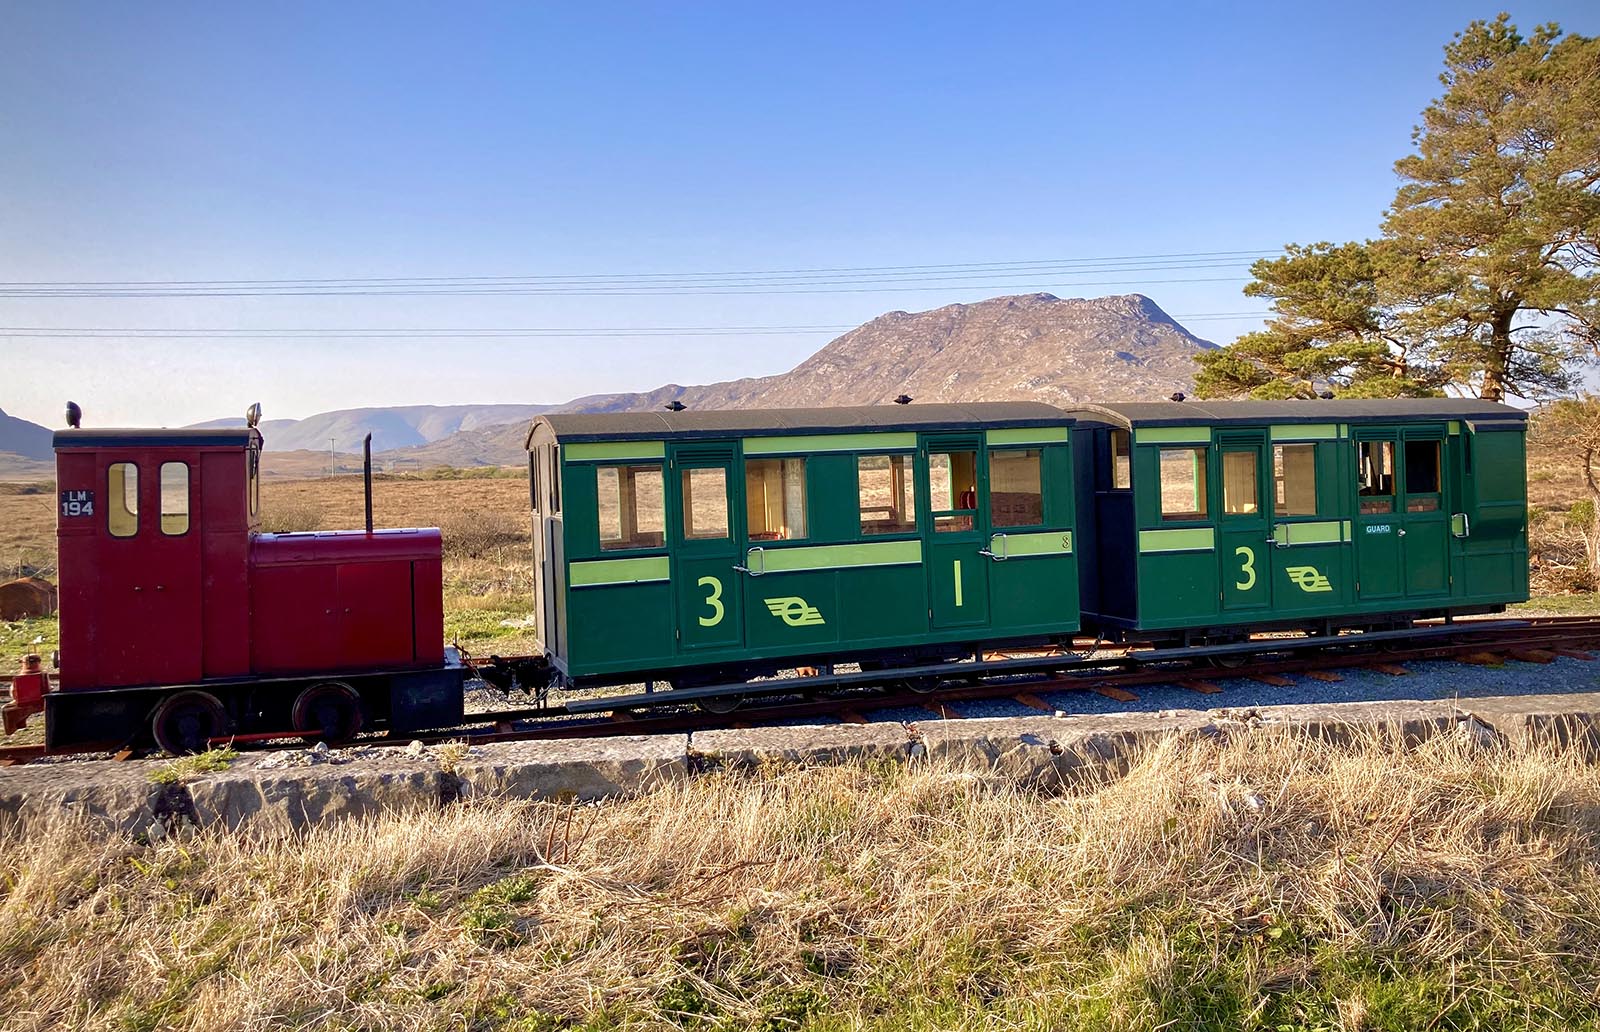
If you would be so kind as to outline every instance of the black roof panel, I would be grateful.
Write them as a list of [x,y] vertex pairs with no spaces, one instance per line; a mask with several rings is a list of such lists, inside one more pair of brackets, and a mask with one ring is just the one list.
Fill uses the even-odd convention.
[[97,428],[56,430],[52,443],[56,449],[80,447],[138,447],[161,446],[212,447],[243,447],[261,439],[258,430],[242,427],[190,429],[142,428]]
[[1287,401],[1172,401],[1087,404],[1076,407],[1074,415],[1127,426],[1162,426],[1215,425],[1231,423],[1352,423],[1427,420],[1526,421],[1527,412],[1507,405],[1473,399],[1445,398],[1407,398],[1399,399],[1347,399]]
[[748,409],[604,413],[551,413],[535,417],[533,425],[548,424],[560,440],[691,438],[757,434],[775,436],[794,434],[864,431],[923,430],[972,427],[1017,426],[1072,423],[1072,417],[1058,408],[1038,402],[983,402],[966,404],[926,404],[780,409]]

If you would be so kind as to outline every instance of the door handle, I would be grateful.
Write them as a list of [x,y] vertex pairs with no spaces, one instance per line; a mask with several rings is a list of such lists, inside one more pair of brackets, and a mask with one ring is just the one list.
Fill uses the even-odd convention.
[[1397,531],[1397,536],[1402,537],[1406,536],[1407,531],[1403,528],[1399,528]]
[[732,567],[733,571],[744,573],[753,577],[760,576],[765,573],[764,549],[758,546],[747,550],[746,563],[752,563],[759,557],[760,561],[759,569],[737,564]]
[[[978,550],[978,554],[994,561],[1004,561],[1008,556],[1008,544],[1007,535],[1002,533],[991,535],[990,543],[991,547]],[[998,553],[992,550],[992,546],[997,543],[1001,546]]]

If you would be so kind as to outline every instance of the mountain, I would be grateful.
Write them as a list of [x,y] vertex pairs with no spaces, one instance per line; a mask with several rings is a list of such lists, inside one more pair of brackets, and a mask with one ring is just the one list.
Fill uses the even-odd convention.
[[[887,403],[903,392],[922,402],[1034,400],[1061,405],[1087,400],[1165,399],[1175,391],[1191,391],[1196,354],[1218,346],[1190,333],[1147,297],[1136,294],[1087,299],[1064,299],[1043,293],[995,298],[971,304],[955,304],[920,313],[888,312],[839,337],[787,373],[697,386],[666,385],[649,392],[587,396],[550,410],[568,412],[652,411],[677,400],[692,409],[860,405]],[[466,460],[499,465],[521,464],[526,424],[518,424],[454,436],[394,454],[420,465],[454,465]]]
[[[258,426],[272,451],[308,450],[326,453],[332,440],[335,451],[360,452],[365,433],[372,433],[374,452],[424,445],[464,432],[513,423],[524,423],[553,405],[475,405],[379,407],[330,411],[301,419],[267,419]],[[196,427],[220,427],[241,425],[242,416],[199,423]]]
[[0,409],[0,452],[10,453],[28,459],[53,462],[54,454],[52,445],[53,431],[32,422],[8,415]]
[[694,387],[670,385],[642,394],[599,395],[576,400],[559,411],[602,412],[648,409],[676,400],[695,409],[886,404],[903,392],[925,402],[1033,400],[1056,404],[1092,399],[1163,399],[1175,391],[1192,389],[1195,353],[1217,347],[1185,330],[1148,297],[1136,294],[1089,299],[1064,299],[1042,293],[996,298],[971,304],[955,304],[921,313],[890,312],[848,332],[787,373]]

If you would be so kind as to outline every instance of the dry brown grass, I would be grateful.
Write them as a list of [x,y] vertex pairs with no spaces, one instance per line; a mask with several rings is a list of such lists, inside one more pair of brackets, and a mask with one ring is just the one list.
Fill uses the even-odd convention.
[[1344,747],[1258,734],[1240,742],[1171,744],[1146,754],[1125,778],[1078,784],[1056,797],[1028,793],[980,773],[898,766],[705,775],[640,798],[591,806],[479,803],[442,812],[331,827],[301,837],[215,834],[143,848],[70,829],[0,845],[0,1007],[8,1028],[218,1029],[284,1027],[449,1029],[660,1028],[731,1029],[1329,1029],[1596,1028],[1600,1013],[1600,772],[1575,753],[1552,748],[1481,750],[1443,739],[1410,752],[1379,738]]

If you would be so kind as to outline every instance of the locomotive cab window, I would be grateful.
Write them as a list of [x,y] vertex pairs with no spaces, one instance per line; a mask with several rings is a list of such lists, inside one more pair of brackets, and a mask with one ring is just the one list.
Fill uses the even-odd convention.
[[1357,470],[1358,492],[1360,499],[1359,510],[1360,514],[1379,514],[1393,512],[1394,476],[1394,444],[1389,441],[1360,441],[1357,446]]
[[1161,448],[1159,458],[1160,480],[1160,512],[1164,521],[1186,521],[1205,520],[1208,515],[1206,466],[1208,449],[1204,447]]
[[865,535],[911,533],[916,531],[916,495],[910,454],[866,455],[858,457],[858,486],[861,533]]
[[1316,495],[1316,444],[1311,444],[1274,445],[1274,489],[1276,514],[1283,516],[1313,516],[1317,514]]
[[969,531],[973,529],[977,506],[977,453],[972,451],[930,453],[928,460],[930,505],[933,514],[935,532]]
[[108,530],[113,537],[125,538],[137,535],[139,513],[138,468],[134,463],[120,462],[109,465],[107,476],[107,508]]
[[990,474],[990,523],[992,528],[1040,526],[1044,523],[1041,465],[1042,452],[1038,449],[1021,450],[991,450],[989,454]]
[[1404,444],[1406,508],[1409,512],[1437,511],[1440,506],[1439,494],[1441,490],[1440,465],[1440,442],[1429,440],[1408,440]]
[[718,540],[729,538],[729,514],[726,472],[722,467],[685,469],[681,471],[681,495],[683,519],[683,537],[688,540]]
[[604,551],[661,547],[665,540],[664,482],[661,465],[603,465],[596,469],[597,507],[600,547]]
[[806,471],[804,458],[748,459],[745,468],[745,492],[747,511],[747,537],[750,542],[797,540],[806,538]]
[[249,515],[252,519],[258,515],[260,510],[260,452],[257,447],[251,446],[248,452],[247,465],[247,497]]
[[160,466],[160,526],[162,534],[168,536],[182,536],[188,532],[190,521],[189,466],[182,462],[165,462]]

